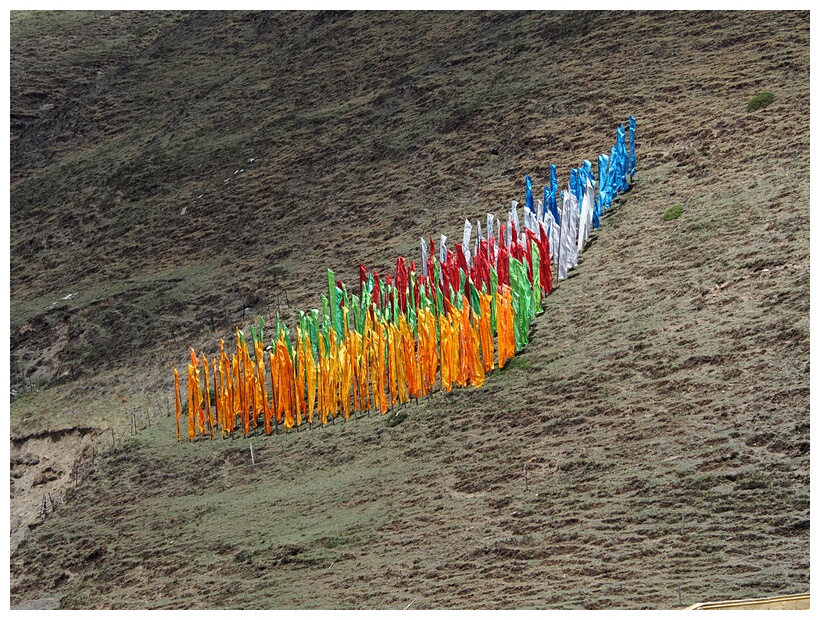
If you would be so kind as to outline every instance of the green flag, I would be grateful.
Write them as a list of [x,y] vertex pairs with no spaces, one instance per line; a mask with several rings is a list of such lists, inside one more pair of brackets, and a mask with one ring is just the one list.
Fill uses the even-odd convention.
[[412,306],[408,305],[408,322],[412,328],[414,339],[418,341],[418,332],[417,315],[415,310]]
[[479,293],[474,284],[470,280],[470,305],[474,316],[479,317],[481,316],[481,311]]
[[528,344],[528,332],[530,319],[531,289],[527,273],[527,269],[523,262],[511,257],[510,262],[510,278],[512,291],[514,319],[514,333],[516,345],[516,351],[519,351]]
[[315,359],[319,360],[319,313],[317,309],[312,309],[309,319],[309,332],[312,350]]
[[344,328],[348,323],[347,319],[351,314],[351,310],[350,297],[348,293],[347,289],[344,284],[342,288],[343,294],[343,307],[347,311],[342,313],[343,318],[342,323],[342,330],[341,332],[343,338],[344,336]]
[[532,284],[533,317],[541,310],[541,298],[540,275],[540,257],[538,248],[535,242],[531,241],[533,281]]
[[434,272],[435,278],[433,283],[436,305],[437,315],[440,316],[444,314],[444,307],[441,290],[439,288],[439,284],[441,281],[441,275],[440,266],[437,259],[433,257],[434,265]]
[[344,291],[334,285],[335,293],[335,300],[336,306],[334,312],[332,325],[336,333],[337,343],[340,342],[344,335],[344,313],[343,311]]

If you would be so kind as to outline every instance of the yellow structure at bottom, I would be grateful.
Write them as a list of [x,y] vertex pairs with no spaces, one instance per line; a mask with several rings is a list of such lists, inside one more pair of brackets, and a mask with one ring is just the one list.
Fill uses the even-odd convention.
[[767,598],[701,603],[696,604],[686,609],[693,610],[806,610],[810,609],[810,593],[771,597]]

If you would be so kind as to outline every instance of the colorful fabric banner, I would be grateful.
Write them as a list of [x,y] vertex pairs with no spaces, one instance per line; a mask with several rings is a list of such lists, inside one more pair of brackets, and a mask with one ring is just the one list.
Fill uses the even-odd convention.
[[[438,260],[433,240],[420,239],[421,256],[420,275],[415,262],[397,257],[395,274],[380,275],[359,264],[359,296],[354,295],[327,269],[328,293],[322,296],[322,308],[300,313],[294,333],[277,317],[275,333],[266,349],[263,318],[251,330],[250,348],[242,329],[235,329],[236,352],[229,357],[221,339],[219,356],[210,360],[189,346],[187,414],[189,439],[233,434],[238,424],[245,435],[262,424],[268,435],[280,423],[286,432],[317,420],[323,424],[340,415],[350,415],[375,409],[384,414],[391,408],[430,394],[437,383],[444,392],[469,385],[480,388],[495,367],[503,368],[513,356],[528,345],[531,320],[542,311],[542,299],[553,291],[553,264],[561,281],[576,264],[593,227],[598,228],[603,210],[610,208],[613,196],[627,188],[635,169],[634,148],[635,119],[629,116],[629,149],[623,124],[609,157],[599,154],[597,182],[590,161],[571,171],[569,188],[562,193],[562,210],[557,209],[558,184],[554,165],[550,165],[550,186],[544,185],[544,196],[534,208],[531,177],[526,175],[526,198],[523,229],[514,199],[504,225],[492,214],[487,214],[486,239],[478,222],[475,245],[471,245],[472,225],[466,218],[461,244],[455,244],[455,253],[445,247],[447,236],[441,233]],[[178,370],[174,368],[177,441],[180,441],[181,402]]]

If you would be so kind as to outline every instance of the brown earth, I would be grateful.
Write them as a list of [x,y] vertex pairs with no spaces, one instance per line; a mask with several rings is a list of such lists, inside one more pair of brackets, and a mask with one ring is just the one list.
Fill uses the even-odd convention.
[[[11,556],[11,605],[47,598],[69,608],[672,608],[702,601],[802,592],[809,588],[809,170],[809,15],[795,12],[683,13],[606,14],[145,14],[101,20],[74,15],[61,36],[43,34],[64,16],[12,15],[11,381],[20,369],[47,385],[11,403],[11,436],[21,438],[69,427],[115,428],[118,440],[83,471],[83,477]],[[526,350],[479,388],[439,394],[402,410],[408,418],[393,427],[376,414],[296,434],[176,444],[169,412],[170,368],[183,363],[187,344],[214,352],[220,335],[277,305],[291,324],[295,311],[317,306],[325,266],[352,283],[359,260],[384,271],[399,252],[414,256],[419,235],[457,233],[461,222],[521,199],[524,172],[543,184],[546,164],[557,163],[563,184],[569,167],[609,149],[616,125],[632,113],[639,120],[637,182],[594,236],[574,274],[547,299]],[[34,465],[35,448],[12,439],[12,473]],[[64,61],[78,72],[64,89],[53,89],[47,68]],[[772,105],[750,113],[745,106],[762,90],[776,93]],[[121,439],[134,414],[151,425],[136,437]],[[27,489],[17,499],[35,506],[39,490]],[[673,204],[684,208],[676,221],[660,217]]]

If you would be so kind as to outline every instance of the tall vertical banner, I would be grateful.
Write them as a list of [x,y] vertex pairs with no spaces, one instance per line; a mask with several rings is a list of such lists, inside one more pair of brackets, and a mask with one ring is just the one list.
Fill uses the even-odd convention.
[[[269,435],[279,423],[286,432],[317,419],[324,424],[338,416],[377,409],[382,415],[392,408],[429,394],[437,383],[443,391],[466,386],[481,387],[494,367],[497,351],[499,368],[529,344],[530,322],[543,310],[542,298],[553,291],[552,262],[556,263],[558,280],[565,280],[615,195],[627,189],[635,170],[635,119],[630,115],[628,144],[624,125],[620,126],[610,155],[599,155],[597,180],[589,160],[571,171],[566,191],[561,192],[562,208],[558,210],[559,189],[555,165],[549,165],[550,181],[535,207],[530,175],[525,175],[526,191],[523,228],[513,199],[505,224],[488,212],[485,236],[478,220],[476,240],[472,245],[472,222],[465,218],[461,244],[455,243],[455,253],[446,247],[447,236],[441,233],[438,261],[433,242],[420,238],[421,275],[414,261],[398,256],[394,273],[379,274],[360,264],[358,297],[327,268],[327,294],[321,294],[321,310],[301,312],[294,332],[276,315],[275,333],[265,348],[264,320],[251,327],[250,342],[236,325],[236,353],[229,357],[221,340],[219,356],[209,364],[208,357],[189,347],[187,406],[188,440],[230,434],[240,427],[245,436],[262,428]],[[181,402],[178,370],[174,368],[177,441],[181,441]]]

